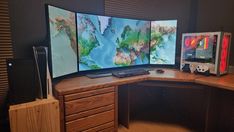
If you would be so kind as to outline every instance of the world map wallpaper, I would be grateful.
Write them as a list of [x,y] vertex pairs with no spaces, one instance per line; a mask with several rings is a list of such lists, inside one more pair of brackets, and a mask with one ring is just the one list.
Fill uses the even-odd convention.
[[177,20],[165,20],[163,21],[152,21],[151,24],[151,33],[150,52],[150,64],[158,64],[173,65],[175,64],[176,46],[176,38],[177,24]]
[[113,17],[101,16],[85,14],[77,13],[78,44],[79,58],[79,70],[82,71],[99,69],[108,68],[128,66],[134,65],[147,64],[149,63],[149,48],[150,26],[150,22],[141,20],[127,19]]
[[54,78],[73,73],[78,71],[77,58],[77,49],[76,28],[76,20],[75,13],[55,7],[51,6],[48,6],[49,16],[50,35],[50,39],[51,45],[50,43],[52,62],[52,68],[53,74],[52,72],[53,78]]

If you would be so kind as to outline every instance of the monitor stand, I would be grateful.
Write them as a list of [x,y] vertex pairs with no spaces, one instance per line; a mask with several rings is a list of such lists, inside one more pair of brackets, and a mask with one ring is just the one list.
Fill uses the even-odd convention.
[[92,79],[95,78],[99,78],[103,77],[112,76],[112,73],[110,72],[108,73],[96,73],[86,74],[87,77]]

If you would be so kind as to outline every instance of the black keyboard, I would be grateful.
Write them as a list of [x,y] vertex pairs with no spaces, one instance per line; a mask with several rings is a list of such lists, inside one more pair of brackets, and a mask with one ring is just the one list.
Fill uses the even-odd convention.
[[129,69],[125,70],[117,71],[112,72],[112,75],[119,78],[129,77],[133,76],[142,75],[150,74],[148,73],[150,72],[144,69]]
[[112,73],[94,73],[92,74],[86,74],[86,76],[93,79],[94,78],[98,78],[105,77],[112,76]]

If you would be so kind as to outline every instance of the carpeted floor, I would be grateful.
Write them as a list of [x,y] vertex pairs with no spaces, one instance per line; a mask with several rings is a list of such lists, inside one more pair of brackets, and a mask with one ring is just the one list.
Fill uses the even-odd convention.
[[121,125],[119,127],[118,132],[193,132],[187,128],[186,128],[182,126],[170,124],[160,123],[151,122],[143,121],[132,121],[130,124],[130,128],[128,129]]
[[180,114],[163,110],[162,111],[154,110],[150,110],[152,111],[146,110],[148,111],[140,112],[131,116],[130,119],[130,124],[129,129],[128,129],[121,125],[119,125],[119,127],[118,131],[121,132],[192,132],[195,130],[191,130],[191,126],[189,129],[188,123],[184,118],[180,116]]

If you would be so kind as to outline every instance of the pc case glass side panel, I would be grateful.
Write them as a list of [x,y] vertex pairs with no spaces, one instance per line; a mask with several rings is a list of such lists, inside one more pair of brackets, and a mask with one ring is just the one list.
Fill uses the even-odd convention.
[[150,26],[150,22],[148,21],[130,19],[102,16],[86,14],[81,13],[77,13],[77,20],[78,38],[79,60],[79,71],[95,70],[102,69],[118,67],[132,66],[136,65],[149,64],[149,42]]
[[219,40],[220,35],[219,32],[208,32],[206,33],[191,33],[183,34],[182,42],[181,61],[181,69],[183,64],[190,64],[194,66],[195,69],[198,65],[205,65],[209,67],[211,73],[216,73],[216,60],[218,56],[217,55],[217,51]]
[[52,66],[52,77],[54,78],[66,75],[77,72],[78,71],[77,60],[77,51],[76,30],[76,26],[75,13],[59,8],[52,6],[48,6],[49,19],[50,43],[51,56]]
[[150,64],[156,64],[173,65],[175,64],[176,46],[176,40],[177,24],[177,20],[164,20],[162,21],[152,21],[151,24],[151,33],[150,52]]
[[202,35],[190,35],[184,36],[184,40],[183,47],[184,47],[182,53],[183,51],[183,56],[182,56],[185,61],[195,62],[208,63],[215,63],[215,56],[217,41],[217,35],[213,35],[206,34]]

